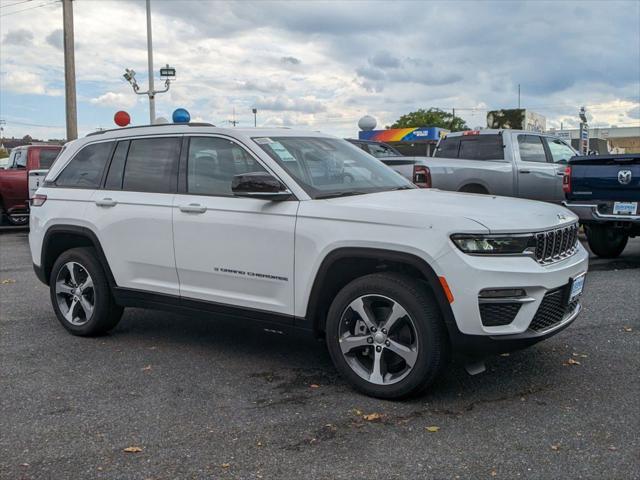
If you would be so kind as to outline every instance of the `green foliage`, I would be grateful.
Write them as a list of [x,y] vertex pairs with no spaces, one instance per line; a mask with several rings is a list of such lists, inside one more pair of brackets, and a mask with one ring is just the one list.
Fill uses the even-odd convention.
[[3,158],[5,158],[9,156],[9,153],[4,149],[0,149],[0,159]]
[[428,110],[422,109],[403,115],[393,124],[389,128],[405,128],[428,127],[438,127],[454,131],[468,130],[469,128],[462,118],[455,116],[451,113],[435,108],[429,108]]

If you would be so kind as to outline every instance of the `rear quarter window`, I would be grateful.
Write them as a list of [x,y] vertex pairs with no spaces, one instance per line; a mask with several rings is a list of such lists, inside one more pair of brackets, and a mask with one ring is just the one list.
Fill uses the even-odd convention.
[[90,189],[99,187],[102,176],[113,146],[113,142],[104,142],[85,146],[80,150],[64,168],[55,181],[55,185],[59,187],[78,188],[85,188]]

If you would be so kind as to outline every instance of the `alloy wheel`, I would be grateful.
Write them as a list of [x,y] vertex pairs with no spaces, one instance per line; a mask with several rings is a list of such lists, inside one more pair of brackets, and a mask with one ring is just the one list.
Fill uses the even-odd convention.
[[339,343],[344,359],[353,371],[366,381],[379,385],[389,385],[399,382],[409,374],[415,365],[418,354],[418,337],[414,321],[401,304],[391,298],[379,295],[363,295],[352,301],[342,313],[339,326]]
[[93,281],[86,268],[76,262],[67,262],[60,269],[57,276],[55,287],[56,297],[59,309],[66,321],[75,326],[80,326],[85,324],[91,319],[95,306],[95,294]]

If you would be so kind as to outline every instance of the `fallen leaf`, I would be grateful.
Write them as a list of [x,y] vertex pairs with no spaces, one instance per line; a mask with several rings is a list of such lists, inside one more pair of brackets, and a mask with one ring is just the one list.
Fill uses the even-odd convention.
[[491,476],[493,477],[497,476],[497,474],[496,470],[492,470],[490,473]]
[[614,451],[618,450],[617,449],[617,447],[613,446],[609,446],[609,450]]
[[557,451],[560,449],[560,444],[552,444],[551,447],[552,450]]
[[382,414],[374,412],[375,413],[367,414],[363,415],[363,419],[367,421],[376,421],[381,419],[382,418]]
[[152,370],[152,366],[150,365],[145,366],[147,367],[142,368],[142,371],[150,371]]
[[144,450],[140,447],[136,446],[130,446],[123,449],[123,451],[127,453],[139,453],[143,451]]
[[321,386],[317,384],[310,384],[309,387],[313,389],[319,388]]
[[27,467],[30,465],[27,463],[23,463],[19,465],[22,467]]
[[361,411],[358,409],[353,409],[352,412],[357,416],[361,416],[363,415],[362,411]]
[[12,284],[16,283],[16,281],[12,279],[5,279],[1,281],[0,280],[0,284],[6,285],[7,284]]
[[565,363],[565,365],[581,365],[581,363],[580,362],[573,359],[574,358],[569,358]]
[[224,463],[220,465],[222,466],[221,467],[225,469],[229,468],[232,465],[229,463]]
[[632,331],[632,327],[628,326],[624,326],[623,329],[626,332],[630,332]]
[[427,426],[426,429],[427,431],[432,432],[438,432],[440,429],[440,427],[436,426]]

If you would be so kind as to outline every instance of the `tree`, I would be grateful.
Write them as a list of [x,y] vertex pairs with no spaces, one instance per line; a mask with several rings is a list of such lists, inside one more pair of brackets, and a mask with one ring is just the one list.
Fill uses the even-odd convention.
[[451,113],[435,108],[429,108],[428,110],[422,109],[403,115],[393,124],[388,128],[404,128],[427,127],[438,127],[452,131],[468,130],[466,123],[462,118],[455,116]]

